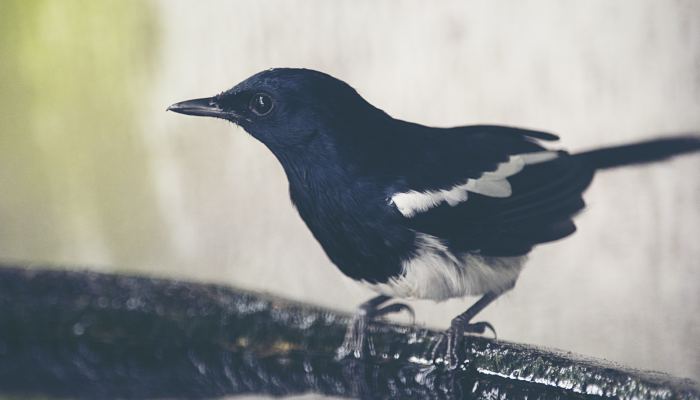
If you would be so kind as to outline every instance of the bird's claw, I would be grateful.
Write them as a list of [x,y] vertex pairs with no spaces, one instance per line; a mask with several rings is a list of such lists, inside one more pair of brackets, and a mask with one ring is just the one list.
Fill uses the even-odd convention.
[[336,359],[340,360],[352,355],[356,358],[360,358],[362,357],[368,319],[365,313],[359,312],[354,315],[352,320],[348,326],[343,342],[340,347],[336,350]]
[[366,353],[375,354],[374,344],[371,339],[367,337],[367,329],[371,321],[389,314],[404,311],[408,313],[411,319],[411,324],[415,323],[415,312],[409,305],[401,303],[393,303],[381,308],[362,308],[354,315],[352,320],[347,329],[343,342],[336,352],[336,359],[340,360],[350,356],[357,358],[362,358]]
[[465,333],[483,334],[488,330],[492,332],[495,340],[499,339],[498,338],[496,331],[492,324],[488,322],[484,321],[479,322],[471,323],[466,326],[464,330]]
[[374,319],[388,314],[395,313],[399,313],[405,310],[409,314],[410,320],[410,325],[415,325],[415,312],[412,307],[406,304],[402,303],[393,303],[377,310],[374,315]]
[[492,331],[496,339],[497,335],[494,326],[488,322],[483,321],[471,323],[461,323],[461,321],[453,321],[452,326],[439,335],[436,342],[432,345],[431,358],[434,364],[444,364],[449,370],[453,370],[457,368],[464,358],[459,355],[464,348],[465,333],[478,334],[483,334],[488,330]]

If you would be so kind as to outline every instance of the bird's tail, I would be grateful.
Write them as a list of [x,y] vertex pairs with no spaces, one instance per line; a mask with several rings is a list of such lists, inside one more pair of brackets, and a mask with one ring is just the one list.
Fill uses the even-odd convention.
[[625,145],[603,148],[584,152],[573,155],[595,169],[603,169],[634,164],[645,163],[659,161],[669,158],[675,155],[700,151],[700,136],[682,136],[670,138],[657,139]]

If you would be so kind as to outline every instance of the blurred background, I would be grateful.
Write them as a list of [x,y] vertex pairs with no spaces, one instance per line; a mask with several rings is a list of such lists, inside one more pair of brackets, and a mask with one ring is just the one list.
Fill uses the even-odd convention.
[[[696,1],[608,0],[478,1],[427,2],[323,1],[252,2],[224,1],[103,1],[0,0],[0,261],[219,282],[350,311],[373,294],[341,275],[330,262],[289,203],[285,174],[271,154],[239,128],[225,122],[164,112],[173,102],[216,94],[264,68],[286,66],[319,69],[347,81],[371,102],[396,117],[435,126],[492,123],[515,125],[560,133],[562,147],[579,150],[683,132],[700,131],[700,3]],[[589,207],[578,219],[579,232],[569,239],[536,249],[516,288],[480,316],[496,325],[501,339],[553,347],[699,380],[700,374],[700,158],[697,154],[661,164],[610,171],[598,175],[587,195]],[[419,324],[443,328],[474,299],[437,303],[414,301]]]

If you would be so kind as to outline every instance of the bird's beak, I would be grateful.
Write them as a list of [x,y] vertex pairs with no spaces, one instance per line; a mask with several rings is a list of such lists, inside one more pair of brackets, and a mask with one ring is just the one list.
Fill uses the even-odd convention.
[[205,116],[229,119],[234,117],[233,113],[222,109],[216,101],[214,97],[203,98],[184,101],[176,103],[168,107],[166,111],[171,111],[183,114],[197,116]]

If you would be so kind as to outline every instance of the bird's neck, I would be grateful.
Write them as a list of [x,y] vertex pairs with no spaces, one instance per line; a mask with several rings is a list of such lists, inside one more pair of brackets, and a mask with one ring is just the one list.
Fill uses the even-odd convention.
[[298,196],[310,196],[322,192],[328,192],[349,181],[350,173],[348,166],[341,162],[333,146],[322,143],[313,143],[292,151],[287,151],[277,157],[282,165],[289,181],[290,191]]
[[288,177],[292,199],[299,206],[299,200],[306,200],[311,203],[322,202],[334,197],[338,200],[357,197],[356,189],[359,184],[366,190],[376,186],[373,164],[380,158],[376,155],[390,149],[384,139],[391,130],[387,123],[391,119],[383,112],[370,119],[336,121],[335,126],[324,128],[333,130],[333,134],[321,131],[307,136],[313,139],[297,145],[294,149],[287,148],[278,152],[271,148],[282,165]]

